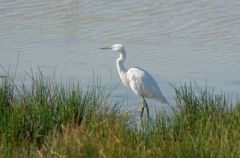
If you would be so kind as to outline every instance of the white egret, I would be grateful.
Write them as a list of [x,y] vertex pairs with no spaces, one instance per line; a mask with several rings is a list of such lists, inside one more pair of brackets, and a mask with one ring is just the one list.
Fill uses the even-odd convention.
[[134,93],[142,98],[142,103],[141,118],[142,118],[145,107],[146,107],[147,111],[147,116],[149,120],[149,109],[146,101],[145,98],[151,98],[159,100],[164,104],[168,104],[167,100],[165,98],[162,94],[160,89],[158,85],[151,75],[146,71],[141,68],[135,67],[127,69],[124,66],[124,62],[126,58],[126,52],[124,46],[121,44],[115,44],[110,47],[100,49],[110,49],[119,53],[120,55],[116,62],[117,69],[121,80],[124,85],[125,86],[131,89]]

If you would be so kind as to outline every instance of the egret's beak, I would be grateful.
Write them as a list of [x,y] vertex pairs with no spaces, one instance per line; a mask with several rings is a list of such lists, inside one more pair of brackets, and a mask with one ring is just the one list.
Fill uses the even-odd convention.
[[105,47],[103,48],[99,48],[102,49],[113,49],[110,47]]

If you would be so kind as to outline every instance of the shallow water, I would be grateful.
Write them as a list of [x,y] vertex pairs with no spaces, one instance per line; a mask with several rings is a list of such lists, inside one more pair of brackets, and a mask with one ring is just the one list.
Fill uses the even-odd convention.
[[[150,72],[158,82],[167,99],[173,102],[173,90],[168,83],[177,84],[186,82],[195,81],[202,86],[207,85],[234,97],[239,94],[240,82],[240,4],[240,0],[207,0],[197,1],[183,0],[163,1],[151,0],[153,1],[135,0],[130,1],[124,0],[120,1],[96,0],[75,0],[55,1],[39,0],[31,1],[21,0],[19,1],[0,1],[0,64],[10,71],[15,71],[17,60],[17,80],[23,80],[26,73],[30,73],[31,69],[35,72],[40,68],[46,74],[51,74],[55,71],[57,78],[63,80],[75,78],[81,82],[83,86],[87,86],[93,78],[93,74],[101,78],[101,85],[106,86],[117,87],[113,92],[113,98],[127,98],[127,103],[135,106],[129,106],[126,110],[139,108],[139,98],[120,84],[115,65],[117,54],[109,51],[105,51],[98,49],[116,43],[123,43],[128,51],[126,65],[127,67],[136,66],[142,67]],[[0,75],[5,74],[0,69]]]

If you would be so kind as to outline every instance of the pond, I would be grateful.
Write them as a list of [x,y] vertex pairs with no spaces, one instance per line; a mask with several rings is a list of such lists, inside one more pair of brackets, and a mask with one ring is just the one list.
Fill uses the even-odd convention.
[[[126,110],[140,109],[139,104],[140,99],[120,83],[115,64],[118,55],[110,51],[103,51],[98,48],[109,46],[115,43],[121,43],[125,45],[127,56],[126,67],[139,66],[151,73],[158,83],[167,99],[174,104],[174,92],[169,83],[179,85],[183,83],[195,82],[202,86],[210,87],[234,97],[239,94],[240,84],[240,0],[207,0],[197,1],[183,0],[163,1],[153,0],[149,1],[139,0],[124,0],[120,1],[98,0],[65,0],[59,1],[37,0],[33,1],[22,0],[18,1],[0,1],[0,63],[6,70],[15,71],[17,64],[16,77],[17,81],[26,79],[26,73],[37,72],[39,67],[44,74],[49,75],[55,74],[59,80],[77,79],[84,87],[90,84],[94,76],[100,78],[102,86],[116,87],[112,93],[113,98],[126,98],[127,105]],[[0,75],[4,75],[4,71],[0,69]]]

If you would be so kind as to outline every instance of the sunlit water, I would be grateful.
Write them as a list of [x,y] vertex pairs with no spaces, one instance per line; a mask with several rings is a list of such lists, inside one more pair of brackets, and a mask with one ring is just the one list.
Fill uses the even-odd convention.
[[[208,87],[214,88],[218,91],[222,91],[233,98],[240,92],[240,0],[208,0],[196,1],[184,0],[164,1],[154,0],[150,1],[134,0],[111,1],[107,0],[77,0],[59,1],[37,0],[33,1],[21,0],[19,1],[0,1],[0,64],[10,71],[14,71],[18,60],[16,79],[23,81],[26,77],[26,73],[35,72],[40,68],[44,74],[51,75],[54,70],[58,80],[68,80],[74,78],[79,81],[84,87],[91,83],[93,75],[101,78],[101,86],[116,87],[112,94],[112,98],[124,99],[128,106],[124,107],[126,111],[140,109],[139,103],[140,99],[120,83],[115,64],[118,54],[108,51],[98,49],[116,43],[121,43],[125,45],[127,53],[126,67],[137,66],[142,67],[150,72],[158,82],[167,99],[174,103],[174,93],[169,83],[178,85],[182,83],[196,82],[201,86],[208,85]],[[0,75],[4,75],[4,71],[0,70]],[[155,101],[151,104],[160,104]]]

